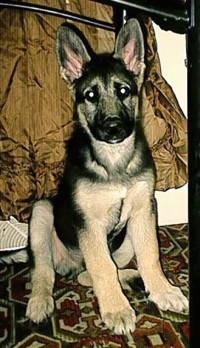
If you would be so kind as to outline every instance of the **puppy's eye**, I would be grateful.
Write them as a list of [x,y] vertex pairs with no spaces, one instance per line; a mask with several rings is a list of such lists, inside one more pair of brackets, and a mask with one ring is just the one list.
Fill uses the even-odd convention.
[[90,89],[86,91],[84,95],[86,100],[93,103],[97,102],[98,98],[98,91],[95,89]]
[[131,92],[131,91],[130,87],[126,86],[121,86],[119,87],[117,93],[118,91],[118,96],[123,99],[129,96]]

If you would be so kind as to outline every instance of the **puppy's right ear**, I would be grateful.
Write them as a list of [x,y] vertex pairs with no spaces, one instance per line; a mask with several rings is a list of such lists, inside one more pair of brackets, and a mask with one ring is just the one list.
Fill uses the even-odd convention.
[[69,26],[62,25],[58,28],[57,35],[56,44],[56,48],[57,58],[61,68],[61,76],[67,81],[72,83],[76,79],[80,78],[82,76],[84,64],[91,59],[87,49],[85,45],[79,35]]

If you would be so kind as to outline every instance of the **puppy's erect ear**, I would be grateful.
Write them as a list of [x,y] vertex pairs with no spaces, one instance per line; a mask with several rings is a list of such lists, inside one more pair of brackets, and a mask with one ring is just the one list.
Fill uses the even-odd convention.
[[62,25],[58,28],[57,35],[56,44],[57,58],[61,68],[61,76],[69,82],[73,82],[76,79],[80,78],[82,74],[83,70],[84,64],[90,60],[90,56],[85,45],[79,35],[69,26]]
[[130,19],[121,29],[117,37],[115,47],[115,52],[114,56],[123,60],[127,69],[128,70],[134,73],[137,78],[138,82],[140,86],[143,81],[143,76],[145,67],[144,60],[144,46],[143,35],[139,23],[136,19]]

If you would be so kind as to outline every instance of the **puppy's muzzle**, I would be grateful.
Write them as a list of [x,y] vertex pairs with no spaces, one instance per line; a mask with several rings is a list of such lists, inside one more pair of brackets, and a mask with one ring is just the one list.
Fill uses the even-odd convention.
[[118,116],[109,116],[104,119],[99,120],[96,124],[96,126],[94,132],[95,137],[99,140],[109,143],[113,144],[121,142],[130,135],[133,129],[133,125],[130,124],[130,120],[129,122],[128,119],[122,118]]

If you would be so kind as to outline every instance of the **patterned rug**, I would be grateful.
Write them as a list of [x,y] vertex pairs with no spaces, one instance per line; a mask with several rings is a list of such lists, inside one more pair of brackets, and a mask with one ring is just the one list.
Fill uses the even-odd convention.
[[[40,325],[32,324],[25,316],[25,311],[30,291],[30,271],[28,264],[17,264],[9,266],[0,265],[0,347],[37,348],[47,347],[52,348],[91,348],[116,348],[120,347],[125,348],[152,348],[178,348],[189,347],[189,332],[188,315],[160,311],[154,304],[147,300],[144,292],[138,290],[128,291],[126,294],[137,313],[137,324],[135,332],[129,336],[118,336],[107,330],[101,321],[96,298],[91,288],[82,286],[76,281],[70,281],[63,277],[57,275],[54,292],[56,309],[52,317]],[[161,248],[162,262],[163,267],[169,279],[177,285],[181,286],[184,293],[188,295],[188,228],[187,224],[159,227],[159,239]]]

